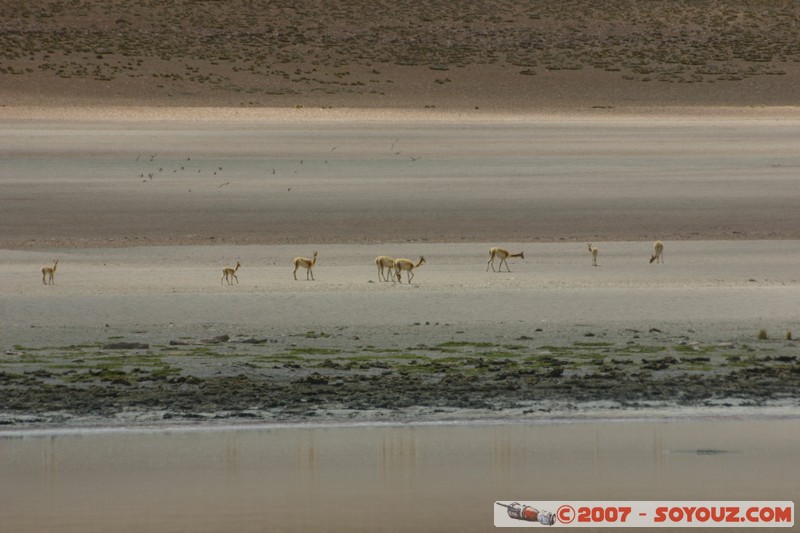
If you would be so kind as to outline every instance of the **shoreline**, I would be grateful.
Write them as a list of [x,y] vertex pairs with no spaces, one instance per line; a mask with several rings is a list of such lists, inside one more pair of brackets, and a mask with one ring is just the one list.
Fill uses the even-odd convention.
[[509,413],[501,417],[484,416],[468,412],[456,417],[434,419],[428,418],[413,418],[401,420],[374,419],[370,420],[333,419],[310,421],[237,422],[215,421],[191,422],[161,422],[139,423],[119,422],[113,425],[105,419],[79,421],[73,425],[30,427],[8,427],[0,424],[0,440],[20,438],[39,438],[55,436],[90,435],[190,433],[241,432],[254,432],[266,430],[288,430],[383,428],[488,427],[505,426],[531,426],[621,424],[675,423],[700,424],[711,422],[747,423],[756,420],[778,422],[800,420],[800,411],[794,406],[746,407],[690,408],[678,406],[669,407],[631,408],[600,412],[582,411],[571,414],[563,413],[533,417],[521,417],[516,413]]
[[[0,389],[5,391],[0,411],[0,429],[71,427],[232,425],[438,423],[447,424],[505,420],[660,419],[738,417],[797,417],[800,413],[796,391],[800,383],[796,341],[776,339],[758,340],[752,335],[731,336],[717,325],[697,321],[688,326],[658,324],[664,330],[647,326],[647,321],[612,325],[506,326],[500,316],[494,326],[449,323],[389,328],[330,326],[303,332],[303,325],[289,330],[243,329],[204,321],[190,328],[178,325],[159,332],[141,322],[109,328],[74,327],[75,344],[35,346],[15,345],[5,350],[0,371]],[[62,327],[29,330],[38,337],[49,334],[64,340],[67,331]],[[447,294],[426,296],[420,292],[414,300],[451,299]],[[122,299],[113,309],[137,304]]]
[[331,122],[386,122],[409,123],[423,122],[444,123],[480,123],[488,121],[508,124],[555,120],[561,121],[608,120],[614,121],[661,120],[667,122],[719,120],[772,120],[781,121],[800,120],[800,106],[716,106],[708,105],[686,106],[637,106],[605,108],[590,108],[574,106],[536,110],[526,109],[505,109],[483,110],[470,108],[442,110],[407,107],[388,108],[346,107],[266,107],[252,108],[219,106],[143,105],[73,105],[65,104],[43,105],[21,105],[7,104],[0,107],[0,119],[24,121],[52,121],[91,122],[102,121],[160,122],[165,121],[238,123],[244,125],[268,121],[273,124]]

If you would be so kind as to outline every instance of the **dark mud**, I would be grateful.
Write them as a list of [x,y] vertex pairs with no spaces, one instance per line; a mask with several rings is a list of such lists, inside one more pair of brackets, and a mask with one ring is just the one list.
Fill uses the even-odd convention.
[[511,411],[531,416],[579,411],[598,404],[610,409],[643,409],[660,406],[760,406],[798,402],[800,387],[800,359],[795,341],[781,340],[705,344],[661,336],[624,341],[576,341],[545,345],[531,337],[422,344],[403,348],[363,345],[357,337],[342,338],[324,333],[309,332],[276,339],[220,336],[212,339],[177,339],[163,345],[115,340],[77,346],[32,349],[18,346],[0,358],[0,424],[9,427],[47,426],[73,423],[110,424],[210,421],[292,421],[356,419],[405,420],[479,412],[484,416],[500,416]]

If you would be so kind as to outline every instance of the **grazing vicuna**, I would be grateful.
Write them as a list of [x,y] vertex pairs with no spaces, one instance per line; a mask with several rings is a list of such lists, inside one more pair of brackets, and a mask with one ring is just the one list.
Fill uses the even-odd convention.
[[295,280],[297,280],[296,271],[301,267],[306,268],[307,272],[307,281],[310,275],[312,281],[315,281],[312,270],[317,261],[318,252],[314,250],[313,255],[313,259],[309,259],[304,257],[297,257],[293,260],[294,268],[293,274]]
[[650,259],[650,263],[657,262],[663,263],[663,253],[664,245],[662,241],[658,240],[653,244],[654,252]]
[[[507,250],[499,247],[492,247],[489,251],[490,257],[487,263],[486,270],[488,273],[489,265],[491,265],[493,272],[500,272],[504,263],[505,263],[508,272],[511,272],[507,262],[507,257],[518,257],[524,259],[524,252],[513,254]],[[495,257],[496,258],[500,259],[499,268],[495,271],[494,264]]]
[[395,275],[398,282],[401,282],[401,272],[406,270],[408,283],[410,284],[414,276],[413,270],[425,263],[425,258],[421,255],[418,263],[414,264],[410,259],[397,259],[394,261]]

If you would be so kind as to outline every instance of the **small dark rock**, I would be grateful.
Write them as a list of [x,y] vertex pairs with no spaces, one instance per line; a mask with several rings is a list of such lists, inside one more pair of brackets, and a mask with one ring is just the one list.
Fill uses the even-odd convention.
[[680,361],[671,356],[668,356],[663,358],[647,362],[642,365],[642,368],[652,370],[662,370],[667,368],[672,365],[676,364]]
[[241,343],[246,344],[251,344],[255,345],[264,344],[269,340],[265,339],[257,339],[253,337],[245,339],[244,339],[240,341]]
[[237,412],[232,415],[233,417],[242,418],[257,418],[260,416],[259,415],[255,413],[245,412]]
[[700,356],[696,357],[685,357],[681,358],[682,363],[683,362],[708,362],[710,361],[710,357]]

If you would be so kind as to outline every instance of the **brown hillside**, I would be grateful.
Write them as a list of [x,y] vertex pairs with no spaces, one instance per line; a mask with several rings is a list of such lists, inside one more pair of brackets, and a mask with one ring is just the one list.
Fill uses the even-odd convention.
[[409,107],[516,109],[684,105],[797,105],[800,101],[800,2],[754,1],[736,0],[651,2],[634,0],[533,2],[510,0],[331,0],[327,1],[221,0],[96,1],[86,0],[1,0],[0,5],[0,90],[6,104],[78,104],[254,106]]

